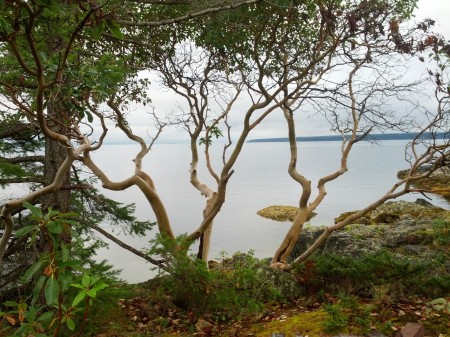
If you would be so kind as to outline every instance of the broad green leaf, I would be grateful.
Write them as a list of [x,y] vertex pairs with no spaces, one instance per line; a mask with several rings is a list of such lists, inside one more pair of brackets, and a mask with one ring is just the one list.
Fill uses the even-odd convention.
[[42,218],[43,216],[41,209],[40,209],[26,201],[23,204],[23,206],[27,208],[31,212],[34,217]]
[[81,292],[77,294],[72,303],[72,307],[74,307],[83,300],[86,296],[88,291],[84,290],[82,291]]
[[32,298],[31,305],[34,306],[38,299],[44,284],[46,277],[45,276],[41,276],[34,286],[32,294],[33,295]]
[[[78,215],[77,213],[73,212],[70,212],[66,213],[62,213],[58,216],[61,218],[74,217]],[[79,223],[73,220],[68,220],[71,221],[72,221],[76,223],[77,224]]]
[[121,33],[120,27],[117,23],[113,22],[108,25],[112,35],[117,38],[120,39],[122,39],[124,37],[122,31]]
[[59,212],[57,211],[55,211],[50,208],[49,209],[46,215],[45,216],[45,220],[50,221],[51,218],[59,214]]
[[85,111],[85,114],[89,123],[92,123],[93,121],[93,116],[89,111]]
[[67,319],[66,323],[68,328],[72,331],[74,331],[75,327],[75,323],[71,318],[67,318]]
[[30,232],[36,229],[38,227],[35,225],[29,225],[31,226],[26,226],[16,231],[14,236],[15,238],[19,238],[24,236]]
[[54,312],[50,311],[48,311],[41,315],[38,319],[38,321],[42,321],[40,322],[51,320],[54,314]]
[[14,307],[18,306],[18,303],[13,301],[7,301],[3,303],[4,305],[10,307]]
[[89,297],[94,298],[96,298],[97,291],[94,289],[89,289],[91,290],[87,290],[86,293]]
[[104,21],[102,21],[96,26],[95,26],[88,30],[88,31],[95,40],[99,40],[103,33],[105,29],[105,25]]
[[58,234],[62,233],[62,229],[63,229],[61,224],[60,223],[56,221],[51,221],[53,222],[49,222],[46,226],[49,231],[53,233]]
[[85,289],[85,287],[83,285],[79,284],[70,284],[70,286],[75,287],[81,289]]
[[81,284],[86,288],[88,288],[90,286],[90,282],[91,280],[89,275],[88,274],[84,274],[82,278],[82,280]]
[[93,286],[92,290],[96,290],[96,291],[104,289],[108,287],[108,285],[104,283],[101,283],[97,284],[94,288]]
[[53,305],[57,303],[59,294],[59,284],[56,278],[52,275],[53,276],[49,277],[46,283],[45,290],[45,297],[47,305]]
[[102,277],[96,276],[92,276],[90,282],[90,284],[91,286],[97,283],[101,278]]
[[65,244],[63,243],[65,242],[61,242],[61,246],[60,244],[61,250],[62,259],[65,263],[69,258],[69,250]]
[[25,273],[20,280],[24,283],[30,280],[33,275],[42,267],[43,261],[41,260],[32,265]]

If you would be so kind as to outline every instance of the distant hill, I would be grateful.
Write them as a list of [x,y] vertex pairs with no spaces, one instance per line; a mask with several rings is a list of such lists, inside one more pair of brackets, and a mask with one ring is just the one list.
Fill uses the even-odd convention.
[[[391,133],[389,134],[370,134],[365,137],[362,141],[371,141],[394,140],[411,140],[418,134],[414,133]],[[332,135],[328,136],[322,136],[300,137],[296,137],[297,142],[306,142],[329,141],[341,141],[342,137],[338,135]],[[287,136],[282,138],[266,138],[249,140],[248,143],[263,142],[288,142]],[[437,134],[438,139],[450,139],[450,134],[442,132]],[[420,138],[431,139],[431,134],[427,133]]]

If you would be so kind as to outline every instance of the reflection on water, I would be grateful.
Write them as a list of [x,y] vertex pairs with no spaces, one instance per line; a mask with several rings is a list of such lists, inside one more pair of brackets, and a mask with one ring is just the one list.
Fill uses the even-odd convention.
[[[287,168],[289,157],[289,143],[248,143],[245,147],[229,183],[226,202],[214,223],[211,257],[217,257],[221,251],[232,252],[254,249],[256,256],[263,257],[271,256],[289,227],[289,223],[280,223],[259,217],[256,212],[265,207],[272,205],[294,205],[298,203],[300,188],[288,175]],[[378,199],[397,181],[396,175],[399,170],[407,168],[408,164],[404,160],[404,141],[387,141],[379,145],[362,142],[357,144],[350,156],[347,173],[327,186],[327,196],[317,210],[318,215],[311,221],[313,225],[328,225],[334,223],[334,218],[343,212],[359,209]],[[190,153],[188,144],[165,144],[156,146],[145,160],[143,167],[151,174],[161,198],[165,203],[176,234],[190,232],[198,226],[201,220],[204,200],[189,183],[189,173]],[[340,142],[299,143],[299,157],[298,162],[301,172],[312,181],[313,189],[321,177],[338,169],[340,164]],[[139,149],[132,145],[111,145],[104,148],[102,153],[94,156],[102,168],[115,179],[122,179],[133,173],[132,158]],[[149,271],[150,266],[137,257],[112,244],[110,249],[101,251],[98,258],[105,258],[119,268],[123,268],[122,277],[131,282],[143,281],[152,275]],[[127,203],[136,202],[137,218],[154,220],[154,216],[147,202],[138,189],[133,188],[123,192],[103,191],[106,195]],[[128,237],[123,239],[139,248],[148,246],[148,238],[132,238]],[[438,196],[430,196],[434,204],[448,209],[450,205],[445,199]],[[422,196],[416,194],[402,197],[402,200],[413,201]],[[199,178],[204,181],[211,182],[206,176],[206,172],[199,168]],[[221,163],[219,154],[215,164]],[[313,192],[313,198],[318,194]]]

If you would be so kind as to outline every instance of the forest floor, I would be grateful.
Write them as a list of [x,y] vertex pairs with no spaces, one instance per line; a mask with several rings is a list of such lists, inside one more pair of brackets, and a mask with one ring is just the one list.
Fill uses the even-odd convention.
[[365,336],[396,336],[407,323],[423,323],[426,337],[450,337],[450,298],[443,298],[436,300],[415,297],[391,298],[386,294],[370,299],[350,297],[334,298],[328,294],[321,295],[322,301],[316,295],[309,298],[300,298],[294,301],[268,303],[256,313],[244,315],[233,320],[221,321],[220,316],[214,313],[198,316],[195,312],[178,308],[169,298],[165,301],[151,301],[156,292],[144,288],[127,286],[111,289],[103,300],[97,303],[97,307],[83,336],[110,337],[175,336],[231,336],[278,337],[324,337],[340,335]]

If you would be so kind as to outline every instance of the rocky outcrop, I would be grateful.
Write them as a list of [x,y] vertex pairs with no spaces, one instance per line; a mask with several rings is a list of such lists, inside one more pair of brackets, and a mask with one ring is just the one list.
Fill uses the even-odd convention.
[[[359,219],[354,221],[353,224],[377,225],[380,224],[397,224],[403,221],[411,221],[418,222],[422,221],[429,222],[433,219],[437,218],[441,218],[450,220],[450,212],[442,208],[434,206],[431,203],[424,199],[419,199],[415,202],[398,201],[394,202],[387,202]],[[339,222],[345,219],[349,216],[357,212],[358,211],[352,211],[341,214],[338,218],[335,219],[335,223]]]
[[[442,219],[450,222],[450,212],[418,199],[415,203],[402,201],[386,203],[363,218],[359,224],[352,224],[331,234],[325,244],[319,249],[319,253],[323,252],[340,255],[357,257],[378,252],[384,249],[389,251],[402,258],[411,258],[424,261],[435,258],[437,254],[445,254],[446,248],[435,243],[436,233],[432,223],[437,219]],[[298,256],[308,248],[323,231],[325,227],[314,227],[310,226],[304,230],[291,255],[293,257]],[[447,268],[450,273],[450,261],[447,254]],[[341,219],[352,213],[346,213],[339,218]]]
[[[274,205],[265,208],[258,211],[257,214],[265,218],[273,220],[282,222],[287,221],[293,222],[300,208],[293,206],[288,206]],[[307,220],[309,220],[317,214],[313,212]]]
[[[430,191],[432,193],[442,195],[445,199],[450,199],[450,167],[444,166],[431,173],[429,177],[422,179],[418,181],[414,182],[414,185],[419,188]],[[409,170],[402,170],[397,173],[398,178],[402,179],[408,174]],[[418,174],[426,172],[430,168],[425,166],[419,170]]]

